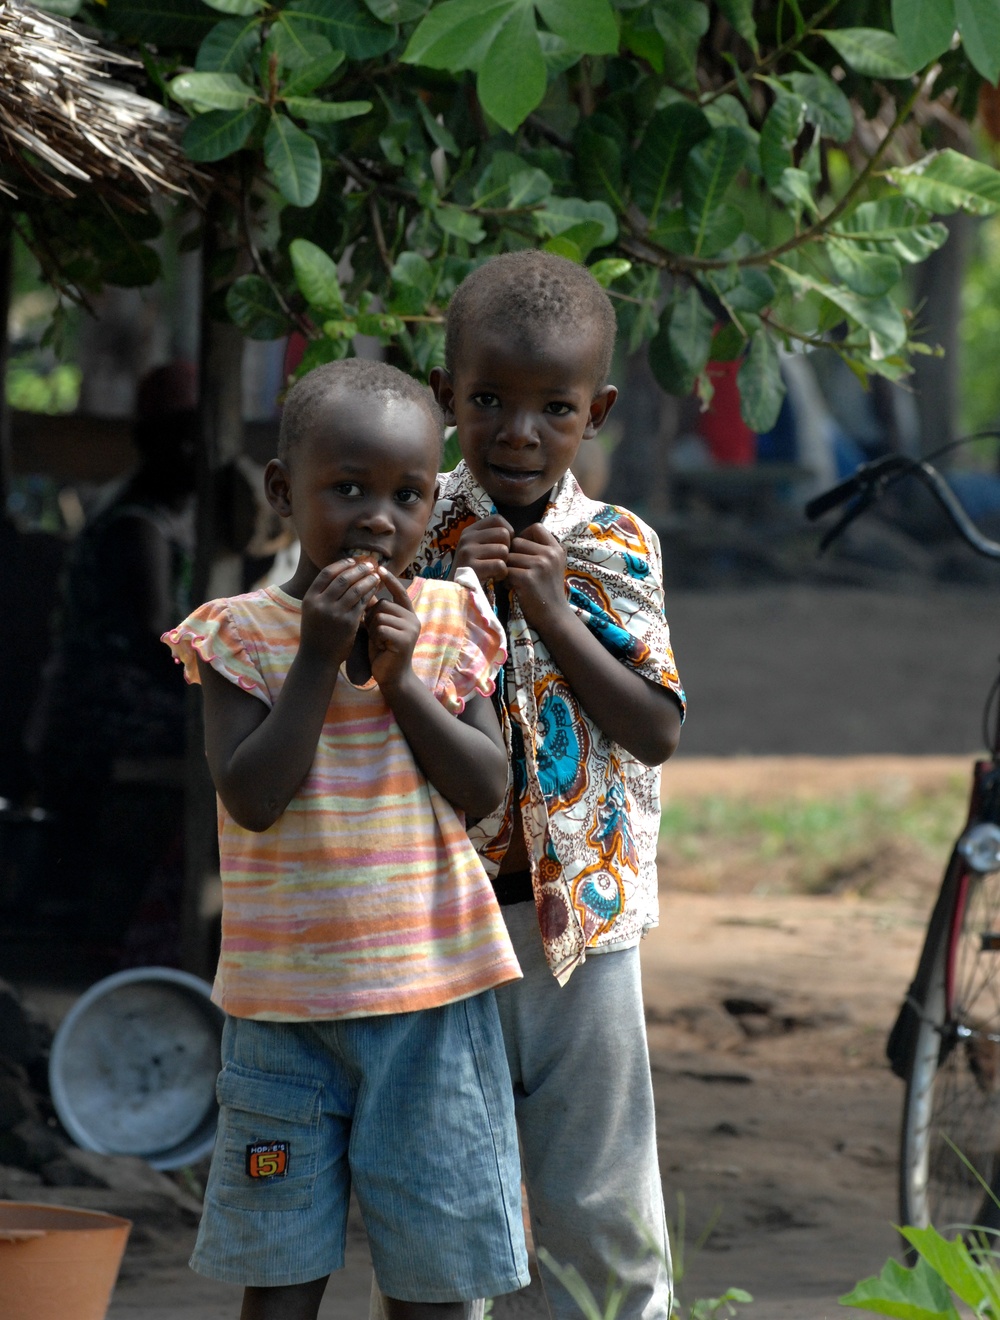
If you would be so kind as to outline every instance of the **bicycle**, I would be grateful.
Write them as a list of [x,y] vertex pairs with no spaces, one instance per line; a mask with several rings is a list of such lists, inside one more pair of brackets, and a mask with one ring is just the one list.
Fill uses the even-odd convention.
[[[941,1232],[976,1228],[1000,1234],[1000,880],[991,880],[1000,870],[1000,675],[989,690],[983,715],[983,737],[989,756],[974,762],[967,820],[949,859],[928,925],[917,968],[887,1042],[886,1051],[892,1070],[906,1082],[900,1146],[899,1201],[901,1224],[922,1227],[932,1224]],[[820,542],[821,552],[896,482],[911,475],[923,483],[973,551],[1000,560],[1000,543],[982,535],[938,470],[930,463],[892,454],[862,465],[853,475],[807,503],[806,514],[812,520],[845,503],[846,511]]]

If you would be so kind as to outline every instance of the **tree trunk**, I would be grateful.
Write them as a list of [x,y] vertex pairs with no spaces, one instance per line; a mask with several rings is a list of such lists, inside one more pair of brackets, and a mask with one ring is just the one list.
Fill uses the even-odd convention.
[[[201,420],[197,498],[195,559],[192,588],[193,604],[241,592],[241,557],[224,543],[220,472],[243,451],[242,389],[243,338],[236,327],[213,320],[210,313],[212,289],[210,277],[218,231],[210,211],[206,224],[206,241],[203,262],[199,409]],[[200,691],[189,692],[185,780],[185,877],[181,917],[181,952],[183,968],[201,976],[210,976],[214,970],[213,928],[218,915],[210,900],[212,885],[218,878],[217,826],[214,789],[206,765]]]
[[955,439],[958,412],[959,330],[962,285],[971,231],[971,218],[962,212],[941,219],[951,232],[948,241],[917,268],[914,297],[918,326],[923,327],[926,343],[944,349],[944,356],[914,355],[914,371],[911,380],[918,406],[920,454],[925,454]]
[[6,396],[6,379],[9,350],[8,327],[13,277],[13,231],[9,213],[0,207],[0,520],[5,519],[12,477],[11,421]]

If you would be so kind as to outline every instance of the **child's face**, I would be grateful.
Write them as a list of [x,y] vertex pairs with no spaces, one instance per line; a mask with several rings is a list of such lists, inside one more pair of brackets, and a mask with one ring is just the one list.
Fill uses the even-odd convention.
[[291,451],[287,462],[272,459],[265,478],[268,499],[280,515],[291,518],[301,544],[300,564],[294,582],[305,590],[320,569],[338,560],[361,553],[398,574],[411,564],[426,528],[435,498],[441,439],[427,411],[413,400],[345,392],[331,395],[318,408],[312,420]]
[[471,334],[461,348],[453,372],[432,372],[431,383],[449,421],[457,426],[459,446],[469,470],[499,508],[525,508],[543,499],[572,464],[582,439],[599,431],[618,393],[610,384],[597,389],[599,345],[587,330],[549,339],[541,350],[533,352],[497,332]]

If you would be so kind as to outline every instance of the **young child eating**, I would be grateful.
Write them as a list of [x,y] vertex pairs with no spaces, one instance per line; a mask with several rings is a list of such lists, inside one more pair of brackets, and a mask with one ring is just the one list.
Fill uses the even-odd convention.
[[204,695],[207,757],[218,795],[223,901],[222,947],[213,996],[225,1011],[220,1125],[192,1268],[245,1288],[241,1320],[315,1320],[329,1273],[343,1266],[349,1195],[353,1186],[366,1224],[375,1271],[390,1320],[459,1320],[472,1298],[515,1290],[527,1282],[513,1108],[493,989],[520,976],[490,884],[465,833],[463,813],[483,817],[502,799],[507,777],[506,752],[488,696],[505,653],[502,632],[471,575],[457,582],[399,581],[418,548],[434,503],[442,433],[441,415],[429,392],[390,366],[354,359],[318,368],[289,391],[277,455],[265,472],[267,500],[295,526],[301,547],[297,569],[286,584],[203,605],[164,638]]

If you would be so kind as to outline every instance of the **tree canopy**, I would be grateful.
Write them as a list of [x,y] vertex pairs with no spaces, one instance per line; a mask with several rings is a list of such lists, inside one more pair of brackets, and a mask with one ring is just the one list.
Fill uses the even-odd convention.
[[[831,344],[861,376],[903,377],[913,351],[931,351],[907,302],[907,272],[947,240],[940,216],[962,209],[982,216],[1000,210],[1000,173],[954,148],[948,124],[973,115],[980,86],[1000,78],[1000,0],[785,0],[755,9],[750,0],[184,0],[47,0],[49,7],[84,18],[143,59],[145,90],[186,110],[185,150],[213,180],[211,222],[225,235],[211,274],[221,285],[216,308],[252,338],[277,338],[297,329],[308,342],[300,370],[349,354],[356,334],[378,336],[396,361],[423,376],[443,358],[443,317],[450,294],[475,263],[498,251],[538,245],[587,264],[615,301],[624,342],[631,351],[648,342],[651,367],[665,390],[711,397],[708,361],[738,359],[743,416],[758,431],[773,424],[782,398],[778,345]],[[123,250],[118,218],[113,255],[121,282],[148,279],[156,260],[133,222]],[[44,268],[67,285],[101,278],[100,253],[82,274],[36,241]]]

